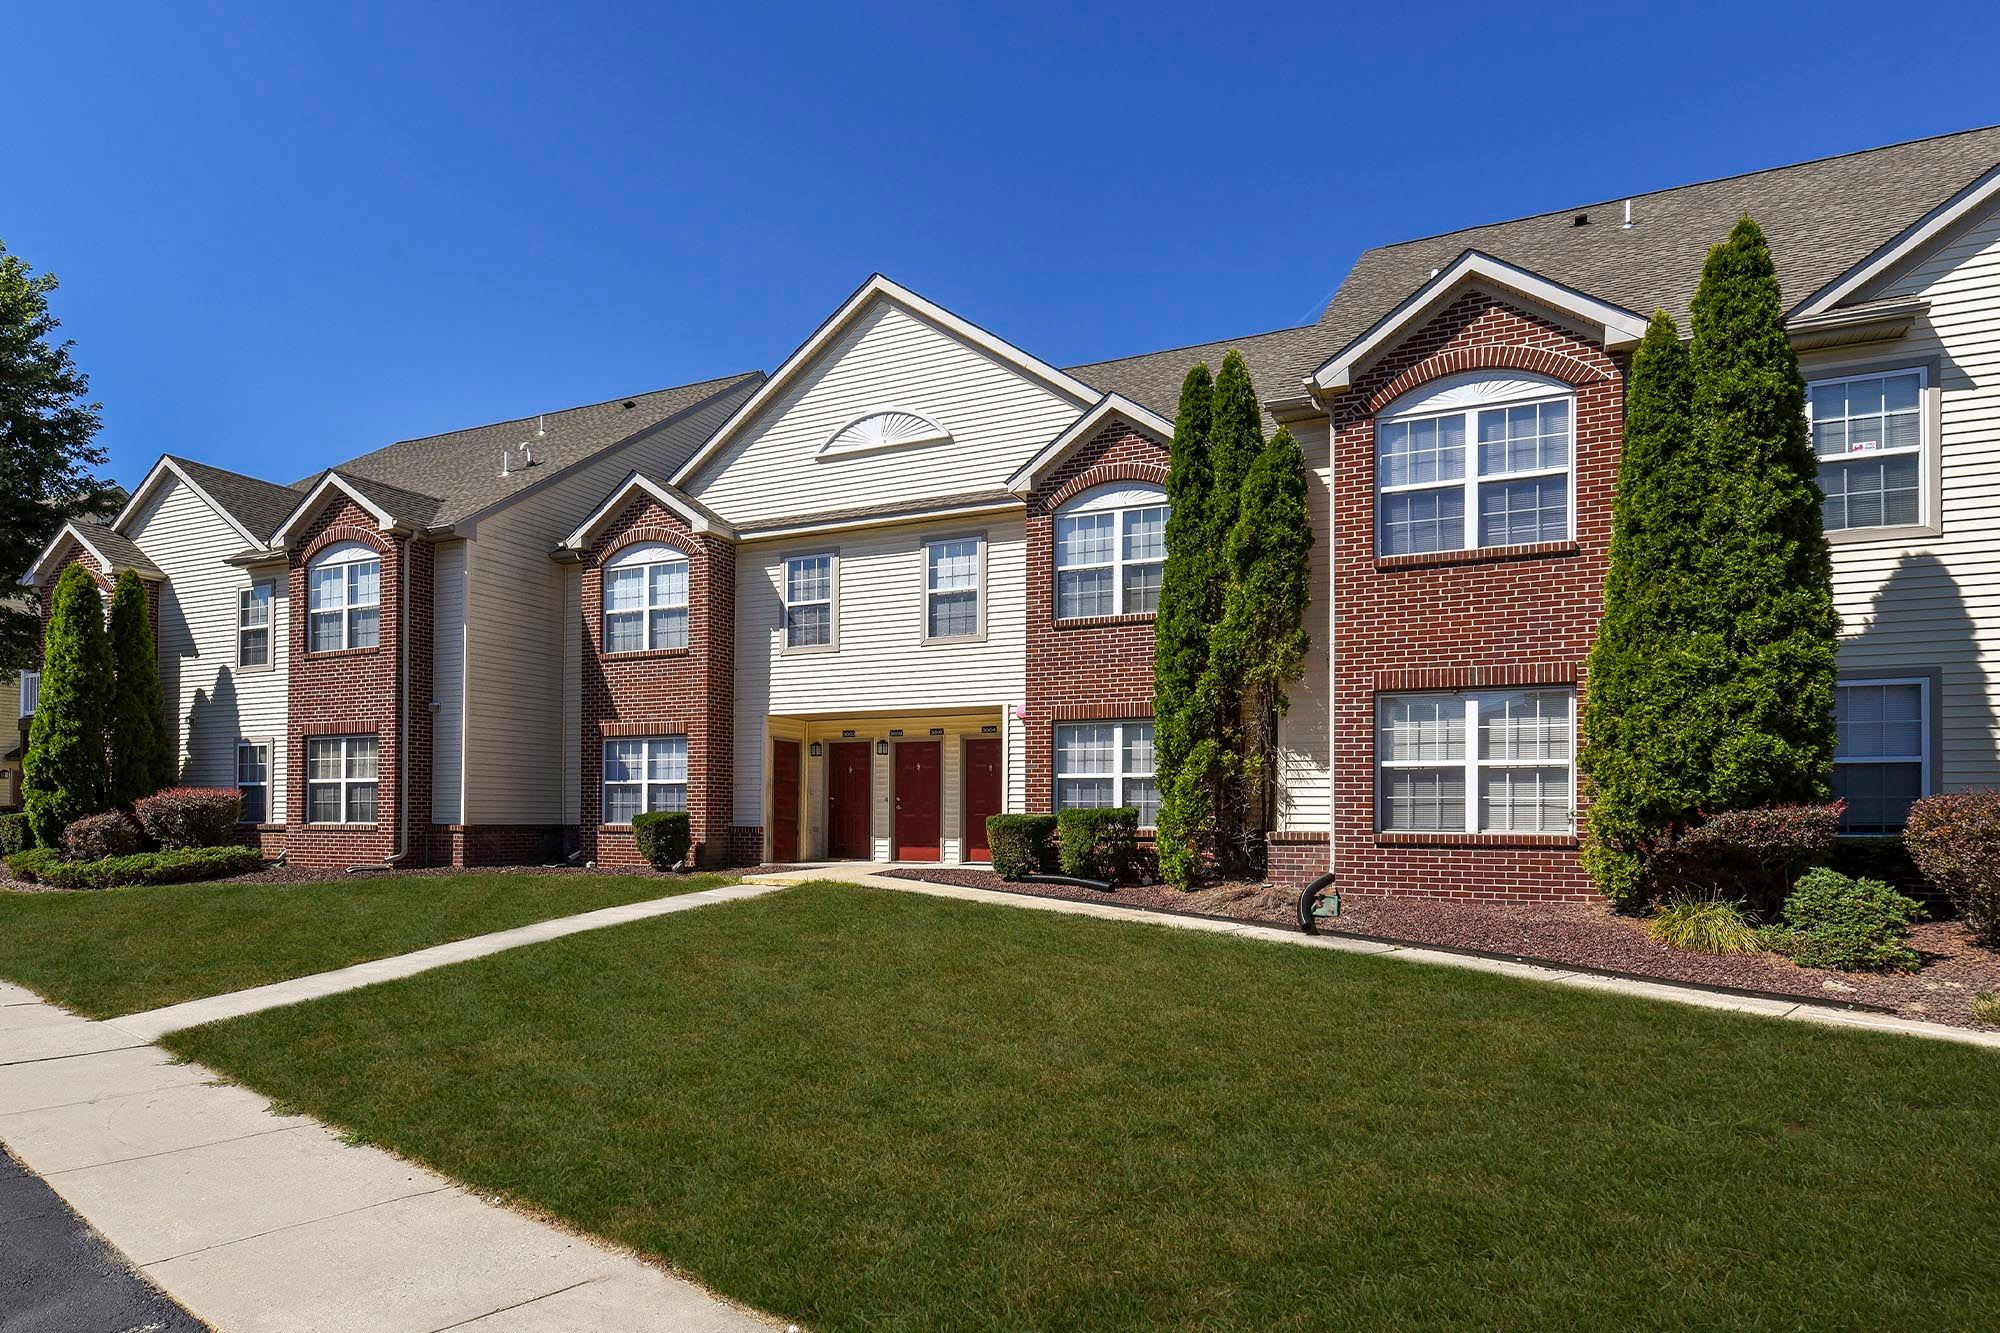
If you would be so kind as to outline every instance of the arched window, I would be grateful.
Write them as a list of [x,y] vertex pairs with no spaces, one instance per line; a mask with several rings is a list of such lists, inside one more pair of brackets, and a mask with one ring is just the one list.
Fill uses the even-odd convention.
[[1574,392],[1565,384],[1526,372],[1471,372],[1431,382],[1393,402],[1376,416],[1378,510],[1377,549],[1384,556],[1481,549],[1568,540],[1572,532],[1573,488]]
[[379,646],[381,555],[363,542],[349,540],[332,544],[309,560],[307,570],[309,597],[309,651],[320,652]]
[[1058,508],[1055,531],[1056,615],[1059,619],[1122,614],[1152,613],[1157,609],[1165,554],[1165,531],[1169,510],[1163,488],[1144,482],[1113,482],[1084,491]]
[[689,562],[685,553],[663,543],[638,543],[620,550],[603,570],[603,651],[608,654],[688,647]]

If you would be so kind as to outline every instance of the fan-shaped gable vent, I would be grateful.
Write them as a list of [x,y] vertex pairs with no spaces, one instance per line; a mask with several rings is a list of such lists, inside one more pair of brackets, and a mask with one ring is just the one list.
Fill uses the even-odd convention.
[[821,457],[877,450],[916,446],[949,441],[951,436],[945,428],[924,415],[904,409],[893,408],[872,411],[853,419],[831,436],[819,451]]

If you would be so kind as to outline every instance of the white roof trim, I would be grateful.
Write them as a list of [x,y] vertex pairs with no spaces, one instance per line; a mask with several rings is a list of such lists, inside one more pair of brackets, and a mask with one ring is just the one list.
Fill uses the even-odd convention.
[[228,510],[214,500],[170,456],[162,455],[110,524],[111,530],[122,533],[126,524],[166,475],[170,474],[191,490],[251,546],[263,546],[262,537],[245,529]]
[[2000,165],[1994,166],[1942,204],[1930,211],[1898,236],[1796,305],[1787,317],[1789,321],[1823,314],[1939,237],[2000,193]]
[[1171,441],[1174,427],[1172,422],[1116,392],[1105,394],[1009,478],[1005,488],[1023,497],[1032,489],[1037,479],[1072,449],[1089,438],[1109,417],[1119,417],[1157,436],[1164,442]]
[[1644,335],[1647,321],[1641,316],[1475,250],[1467,250],[1449,266],[1437,273],[1383,318],[1317,369],[1307,382],[1316,389],[1340,391],[1351,387],[1353,372],[1375,354],[1383,350],[1419,318],[1462,285],[1477,281],[1512,291],[1544,307],[1565,313],[1601,330],[1602,343],[1608,350],[1635,345]]
[[791,354],[749,399],[742,404],[670,479],[671,486],[682,487],[700,471],[745,424],[749,422],[865,308],[880,298],[895,301],[961,339],[1010,364],[1084,406],[1097,398],[1096,390],[878,273],[873,275],[817,329],[811,337]]
[[635,471],[627,476],[588,517],[559,544],[558,550],[580,551],[594,538],[601,527],[628,499],[634,490],[642,491],[685,520],[693,531],[713,534],[733,539],[736,535],[733,528],[702,507],[691,503],[687,497],[656,483]]
[[[44,567],[67,538],[74,537],[97,562],[102,572],[108,576],[115,572],[115,564],[89,537],[87,529],[96,525],[80,524],[72,519],[64,522],[33,562],[21,581],[24,586],[38,586],[43,576]],[[166,576],[157,570],[137,569],[133,571],[145,579],[156,581],[164,580]]]
[[295,526],[316,511],[329,488],[337,489],[367,511],[385,528],[395,525],[395,517],[363,494],[354,486],[336,472],[329,472],[305,497],[278,527],[271,540],[272,547],[288,545]]

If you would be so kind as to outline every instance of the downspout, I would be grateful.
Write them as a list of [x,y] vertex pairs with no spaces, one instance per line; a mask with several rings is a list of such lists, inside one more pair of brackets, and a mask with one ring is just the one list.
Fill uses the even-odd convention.
[[398,793],[397,850],[384,861],[387,866],[396,866],[409,855],[408,823],[409,811],[408,773],[409,725],[409,701],[410,579],[412,564],[412,547],[416,537],[412,534],[404,539],[400,559],[398,641],[399,666],[397,763]]

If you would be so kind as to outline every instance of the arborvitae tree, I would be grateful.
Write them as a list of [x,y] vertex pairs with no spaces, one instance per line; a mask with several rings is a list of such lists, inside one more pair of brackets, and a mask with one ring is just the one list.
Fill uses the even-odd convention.
[[1197,362],[1184,378],[1170,451],[1166,488],[1171,509],[1165,535],[1167,549],[1155,622],[1155,777],[1161,796],[1156,844],[1164,877],[1183,886],[1192,880],[1198,863],[1198,847],[1211,831],[1205,784],[1180,782],[1195,729],[1192,713],[1196,690],[1208,660],[1209,642],[1220,591],[1220,555],[1208,532],[1212,477],[1210,443],[1214,388],[1206,364]]
[[144,581],[131,569],[120,574],[112,598],[110,632],[115,681],[109,726],[110,799],[113,804],[123,808],[171,783],[177,766],[173,734],[169,728],[162,696],[155,639],[150,625],[149,600]]
[[1617,903],[1636,904],[1644,899],[1643,862],[1647,850],[1684,823],[1701,799],[1703,778],[1682,734],[1692,701],[1686,654],[1693,621],[1694,546],[1704,497],[1703,484],[1692,441],[1692,381],[1686,348],[1671,317],[1659,311],[1634,355],[1627,388],[1623,446],[1617,478],[1603,616],[1588,658],[1580,763],[1592,786],[1583,861],[1601,891]]
[[[1250,812],[1243,768],[1246,747],[1242,714],[1244,664],[1233,656],[1233,641],[1219,635],[1212,637],[1208,662],[1195,697],[1203,722],[1216,744],[1197,750],[1206,760],[1202,776],[1213,794],[1216,852],[1224,873],[1241,875],[1257,869],[1256,852],[1260,841],[1249,827]],[[1217,581],[1218,603],[1212,624],[1220,627],[1229,597],[1226,548],[1241,509],[1243,485],[1252,464],[1264,447],[1261,408],[1247,366],[1239,352],[1228,352],[1216,377],[1212,435],[1213,485],[1207,534],[1214,550],[1222,556],[1223,578]]]
[[65,826],[77,819],[109,807],[106,734],[113,684],[112,652],[105,626],[104,604],[96,583],[81,565],[70,564],[58,579],[45,636],[39,700],[33,719],[23,767],[23,801],[38,842],[55,846]]

